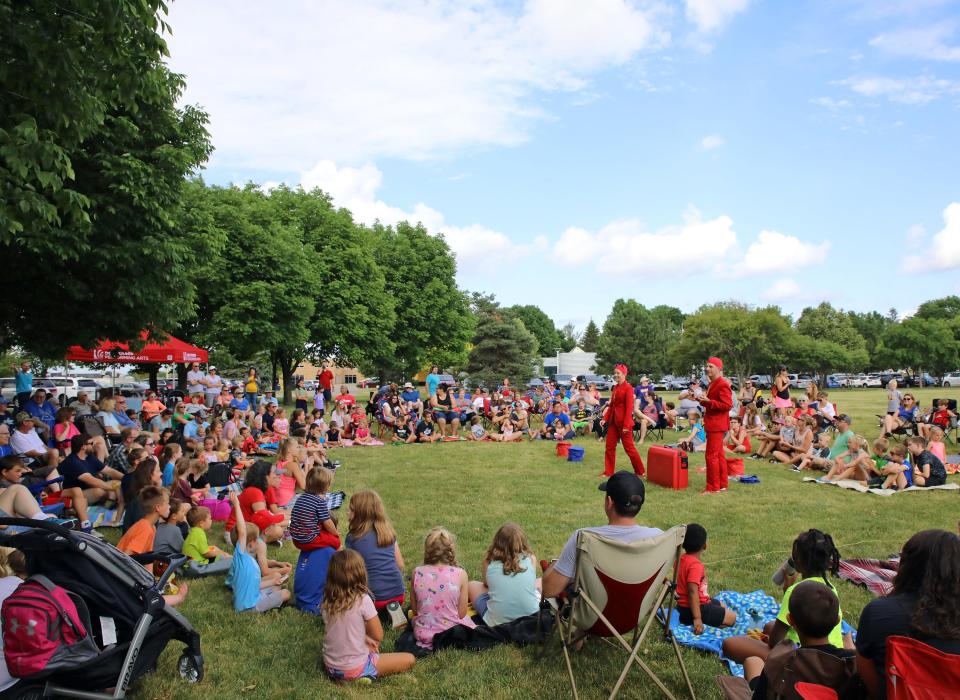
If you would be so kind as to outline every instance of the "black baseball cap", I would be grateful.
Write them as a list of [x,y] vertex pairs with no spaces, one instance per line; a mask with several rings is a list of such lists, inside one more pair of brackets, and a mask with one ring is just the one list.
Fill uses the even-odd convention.
[[[610,497],[614,504],[621,508],[641,507],[645,498],[645,487],[643,482],[635,473],[622,470],[616,473],[598,486],[599,490],[604,491]],[[639,496],[639,503],[633,500],[633,496]]]
[[852,421],[849,415],[845,414],[839,414],[835,419],[839,422],[845,422],[852,425]]

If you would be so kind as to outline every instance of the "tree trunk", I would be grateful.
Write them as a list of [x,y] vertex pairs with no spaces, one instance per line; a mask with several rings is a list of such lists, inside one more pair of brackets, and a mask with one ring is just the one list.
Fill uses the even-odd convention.
[[176,382],[176,389],[182,392],[186,395],[187,391],[187,380],[188,364],[182,363],[176,363],[176,373],[177,377]]
[[282,377],[283,387],[283,404],[292,404],[293,380],[294,373],[302,358],[292,357],[281,352],[276,353],[276,363],[279,364]]
[[151,364],[147,366],[149,388],[155,392],[158,392],[158,384],[159,364]]

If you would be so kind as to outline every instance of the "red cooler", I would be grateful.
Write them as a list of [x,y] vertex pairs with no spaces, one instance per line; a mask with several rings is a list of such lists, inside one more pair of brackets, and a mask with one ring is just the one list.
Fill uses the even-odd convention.
[[651,446],[648,451],[646,463],[648,481],[664,487],[678,490],[688,488],[688,461],[686,452],[678,449],[658,446]]

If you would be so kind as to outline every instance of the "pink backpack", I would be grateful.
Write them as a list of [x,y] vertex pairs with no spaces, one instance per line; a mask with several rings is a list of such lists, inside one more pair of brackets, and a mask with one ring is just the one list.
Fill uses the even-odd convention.
[[76,606],[65,589],[55,585],[47,577],[37,575],[25,580],[3,602],[0,612],[2,619],[3,651],[9,673],[16,678],[33,678],[71,669],[96,657],[100,653],[97,645],[84,628]]

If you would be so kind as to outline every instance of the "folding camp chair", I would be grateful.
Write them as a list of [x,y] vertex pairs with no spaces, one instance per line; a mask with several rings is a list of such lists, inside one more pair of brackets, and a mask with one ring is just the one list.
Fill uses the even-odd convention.
[[915,639],[901,636],[892,636],[887,638],[886,649],[886,662],[887,696],[888,700],[941,700],[957,696],[957,690],[960,686],[960,655],[950,654],[938,650]]
[[[952,439],[955,444],[960,445],[960,423],[957,416],[957,399],[947,399],[948,404],[947,409],[953,412],[954,416],[951,416],[949,425],[944,430],[945,436],[949,441],[952,432]],[[931,414],[937,410],[937,405],[940,400],[935,398],[932,403],[932,406],[929,413]]]
[[[640,649],[655,621],[673,647],[691,698],[695,696],[680,650],[669,629],[669,619],[675,604],[676,574],[686,526],[678,526],[657,537],[628,543],[602,537],[587,530],[581,530],[577,537],[577,555],[575,572],[565,605],[556,610],[556,624],[575,700],[579,698],[570,650],[587,636],[598,637],[629,655],[609,698],[616,697],[633,665],[639,666],[668,699],[676,698],[640,656]],[[624,636],[633,631],[632,643],[628,643]],[[661,613],[660,606],[667,603],[666,613]]]

